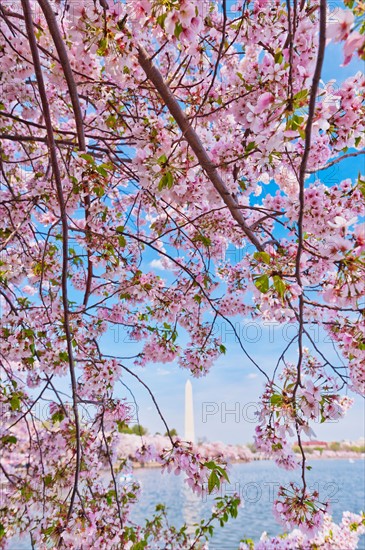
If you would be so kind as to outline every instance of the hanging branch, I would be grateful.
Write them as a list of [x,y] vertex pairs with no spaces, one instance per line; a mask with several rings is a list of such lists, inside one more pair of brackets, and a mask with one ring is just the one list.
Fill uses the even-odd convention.
[[[308,111],[308,116],[305,129],[305,142],[303,155],[298,174],[299,192],[298,236],[298,247],[296,257],[296,262],[295,275],[299,286],[302,288],[301,269],[301,258],[303,247],[303,227],[305,198],[304,193],[305,185],[306,169],[311,147],[312,128],[315,111],[317,93],[324,59],[326,40],[326,0],[320,0],[319,41],[317,59],[311,87]],[[298,332],[298,340],[299,354],[297,366],[297,378],[293,393],[293,399],[295,399],[297,389],[301,384],[301,373],[303,358],[304,308],[304,298],[302,292],[299,297],[299,309],[297,318],[299,323]],[[298,422],[296,420],[296,426],[297,438],[302,457],[302,470],[301,474],[303,485],[302,499],[304,499],[306,488],[306,457],[303,449],[300,435]]]
[[67,84],[74,112],[79,145],[80,150],[86,150],[82,113],[79,101],[76,84],[73,76],[73,72],[70,64],[65,46],[64,41],[59,30],[57,22],[51,6],[50,5],[47,0],[37,0],[45,16],[49,30],[57,50],[59,58]]
[[64,326],[67,345],[67,350],[73,397],[73,409],[75,421],[76,455],[76,464],[73,488],[67,517],[70,518],[72,513],[75,499],[78,489],[78,483],[80,470],[81,454],[80,427],[77,400],[77,382],[76,378],[72,344],[72,335],[70,325],[68,305],[68,290],[67,286],[68,268],[68,246],[69,238],[66,206],[63,191],[60,171],[59,169],[55,142],[49,105],[45,86],[42,71],[38,49],[33,27],[31,7],[29,0],[21,0],[34,67],[42,108],[47,130],[48,146],[56,187],[59,205],[63,239],[62,277],[61,275],[62,287],[62,296],[64,319]]

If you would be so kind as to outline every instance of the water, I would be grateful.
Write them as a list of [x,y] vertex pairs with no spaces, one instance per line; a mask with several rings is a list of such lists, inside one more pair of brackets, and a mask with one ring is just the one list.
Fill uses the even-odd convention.
[[[270,535],[276,535],[283,531],[272,516],[272,505],[278,486],[299,477],[298,473],[288,472],[278,469],[271,461],[257,461],[247,464],[234,464],[230,476],[230,484],[223,485],[220,493],[206,498],[201,498],[194,495],[183,481],[183,477],[172,474],[161,474],[160,468],[147,468],[135,470],[135,475],[142,485],[143,490],[141,499],[134,509],[133,519],[142,523],[145,518],[152,516],[156,504],[161,502],[167,506],[169,521],[178,528],[185,522],[191,526],[200,519],[209,517],[214,501],[214,496],[220,496],[236,491],[245,499],[245,506],[239,510],[238,518],[229,521],[223,529],[217,526],[214,536],[209,546],[211,550],[237,550],[241,538],[251,538],[257,541],[264,530]],[[346,510],[357,513],[365,508],[365,461],[360,459],[351,464],[348,460],[315,460],[308,463],[314,468],[307,472],[308,486],[313,489],[318,489],[322,498],[330,500],[333,518],[337,522],[341,521],[342,512]],[[30,545],[23,541],[12,544],[11,550],[30,550]],[[365,550],[365,536],[357,548]]]
[[[272,517],[272,505],[277,487],[294,479],[293,473],[278,469],[271,461],[256,461],[248,464],[241,463],[233,465],[229,484],[224,485],[218,496],[236,491],[244,498],[245,504],[235,520],[231,520],[224,528],[217,527],[215,534],[209,546],[211,550],[237,550],[241,538],[251,538],[257,541],[264,530],[270,535],[276,535],[283,532],[283,528]],[[136,520],[142,520],[152,514],[157,503],[161,502],[167,505],[169,519],[178,527],[185,522],[191,525],[201,519],[209,517],[214,501],[214,496],[203,499],[192,494],[180,476],[163,474],[157,469],[141,469],[136,471],[135,475],[142,484],[143,490],[142,498],[135,512]],[[314,489],[319,489],[320,497],[331,500],[331,513],[336,522],[341,521],[342,512],[346,510],[357,513],[361,510],[365,510],[365,460],[356,460],[353,464],[346,460],[316,460],[308,463],[314,468],[307,473],[308,487]],[[365,549],[364,536],[358,548]]]

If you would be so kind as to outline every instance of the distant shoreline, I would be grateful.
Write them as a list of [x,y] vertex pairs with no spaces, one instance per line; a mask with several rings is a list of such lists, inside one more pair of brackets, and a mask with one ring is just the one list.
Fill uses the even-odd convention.
[[[335,454],[330,456],[311,453],[308,453],[307,457],[307,461],[314,460],[347,460],[360,461],[365,459],[365,454],[361,453],[347,452],[349,453],[341,452],[332,452]],[[253,462],[262,461],[272,461],[273,459],[269,457],[265,456],[256,456],[254,454],[252,460],[231,460],[229,464],[238,464],[245,463],[249,464]],[[133,462],[133,469],[156,468],[161,468],[162,466],[159,462],[147,462],[145,463]],[[295,455],[300,459],[301,455]]]

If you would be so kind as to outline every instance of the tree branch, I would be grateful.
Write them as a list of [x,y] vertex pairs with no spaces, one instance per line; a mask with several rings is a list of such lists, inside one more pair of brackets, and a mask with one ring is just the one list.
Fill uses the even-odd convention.
[[77,384],[73,354],[71,333],[68,307],[68,290],[67,286],[68,268],[68,230],[66,204],[64,199],[61,176],[59,169],[51,116],[46,90],[43,77],[38,48],[33,26],[31,8],[29,0],[21,0],[32,57],[40,96],[43,114],[47,130],[47,141],[56,187],[60,211],[60,215],[62,227],[63,241],[62,280],[62,298],[64,314],[64,326],[66,339],[73,398],[73,410],[75,419],[76,463],[74,482],[68,513],[68,519],[71,516],[78,487],[78,481],[80,469],[81,453],[80,429],[77,400]]
[[242,214],[239,209],[239,205],[228,189],[222,178],[211,160],[198,135],[191,125],[182,109],[164,80],[158,68],[151,62],[146,51],[142,46],[138,46],[138,60],[147,77],[153,84],[180,128],[186,140],[194,152],[201,166],[206,173],[216,190],[245,234],[258,251],[262,251],[263,247],[259,240],[248,226]]
[[67,84],[73,107],[77,131],[80,151],[86,149],[82,114],[78,96],[76,84],[73,76],[73,72],[69,61],[65,45],[57,24],[56,18],[50,5],[47,0],[37,0],[43,12],[47,22],[49,30],[57,50],[59,58]]

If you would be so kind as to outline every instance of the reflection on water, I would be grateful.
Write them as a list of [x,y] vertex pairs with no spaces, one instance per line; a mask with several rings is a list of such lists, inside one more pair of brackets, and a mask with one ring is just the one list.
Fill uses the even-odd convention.
[[[191,528],[194,523],[208,517],[214,504],[214,497],[238,491],[245,501],[244,507],[240,509],[237,520],[231,520],[224,529],[218,527],[212,541],[209,546],[211,550],[237,550],[240,539],[248,537],[257,540],[265,529],[271,536],[282,532],[282,528],[277,524],[272,516],[272,505],[278,485],[286,483],[294,478],[295,474],[278,469],[271,461],[259,461],[246,464],[234,464],[230,476],[231,485],[225,484],[219,494],[201,498],[193,494],[182,477],[171,474],[161,474],[160,469],[154,468],[137,469],[135,475],[142,485],[142,496],[133,513],[133,519],[144,524],[144,520],[152,515],[157,503],[167,504],[169,521],[179,528],[185,521]],[[358,513],[365,508],[365,464],[363,460],[356,460],[353,464],[346,460],[316,460],[309,463],[314,467],[307,475],[309,487],[318,489],[323,499],[329,499],[332,504],[332,512],[335,522],[340,521],[344,510]],[[17,542],[11,546],[11,550],[30,550],[30,544]],[[358,549],[365,550],[364,536]],[[295,475],[299,480],[299,473]]]
[[[181,489],[180,493],[182,505],[183,522],[185,522],[189,527],[199,520],[201,516],[203,509],[203,503],[202,498],[195,494],[191,490],[186,483],[180,483]],[[193,530],[191,527],[191,533]]]

